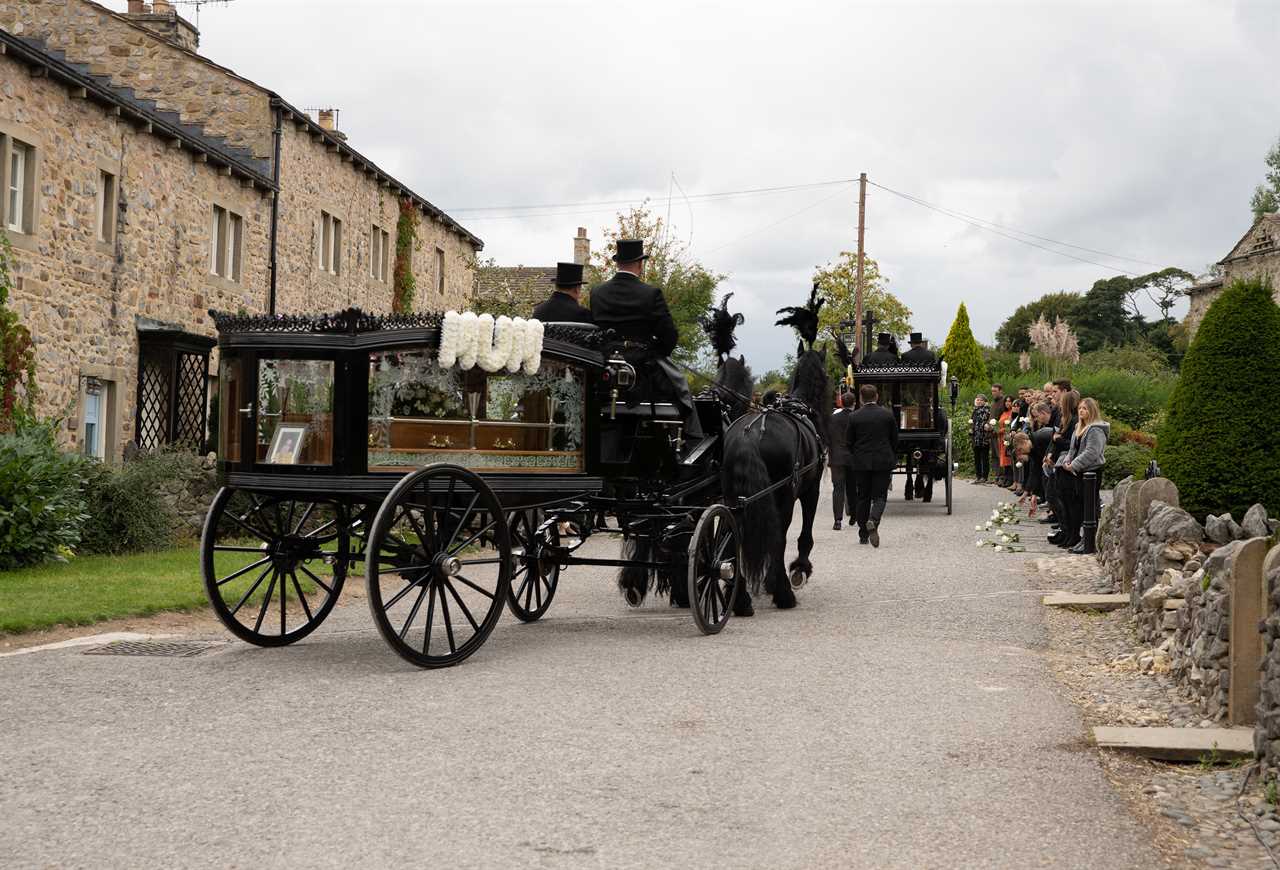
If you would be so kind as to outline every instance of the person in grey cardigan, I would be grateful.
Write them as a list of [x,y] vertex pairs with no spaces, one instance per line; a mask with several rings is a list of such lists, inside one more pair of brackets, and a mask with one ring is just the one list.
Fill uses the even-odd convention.
[[1062,505],[1066,514],[1063,526],[1064,539],[1060,545],[1072,552],[1081,552],[1081,527],[1083,519],[1083,500],[1085,496],[1082,484],[1082,475],[1087,472],[1100,470],[1105,462],[1105,448],[1109,431],[1109,423],[1101,419],[1101,413],[1097,401],[1091,397],[1081,400],[1078,425],[1072,433],[1068,448],[1059,458],[1057,473]]

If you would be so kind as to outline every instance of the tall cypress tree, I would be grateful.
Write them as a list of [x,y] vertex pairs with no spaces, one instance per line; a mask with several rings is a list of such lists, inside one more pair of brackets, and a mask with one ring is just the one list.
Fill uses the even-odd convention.
[[963,384],[984,383],[988,378],[982,350],[972,333],[969,318],[965,304],[961,302],[942,349],[942,355],[947,364],[950,375],[955,376]]
[[1263,279],[1235,280],[1210,306],[1186,354],[1169,405],[1167,421],[1158,434],[1157,459],[1163,473],[1178,485],[1181,506],[1198,516],[1230,510],[1238,516],[1254,503],[1262,502],[1273,516],[1280,510],[1280,410],[1274,395],[1280,379],[1280,307],[1273,301],[1271,289]]

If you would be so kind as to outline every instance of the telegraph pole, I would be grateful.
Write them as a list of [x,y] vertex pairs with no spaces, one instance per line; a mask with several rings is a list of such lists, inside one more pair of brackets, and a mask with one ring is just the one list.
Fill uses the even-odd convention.
[[857,345],[855,349],[855,363],[859,365],[864,354],[864,326],[863,322],[864,312],[863,302],[864,290],[864,264],[865,254],[864,247],[867,174],[862,172],[859,179],[858,227],[855,296],[855,320],[857,332]]

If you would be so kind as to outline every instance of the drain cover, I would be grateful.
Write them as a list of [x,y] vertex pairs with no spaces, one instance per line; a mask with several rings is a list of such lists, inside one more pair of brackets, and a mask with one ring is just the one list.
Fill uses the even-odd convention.
[[132,640],[120,640],[87,650],[84,654],[89,655],[154,656],[167,657],[188,657],[197,656],[222,645],[217,643]]

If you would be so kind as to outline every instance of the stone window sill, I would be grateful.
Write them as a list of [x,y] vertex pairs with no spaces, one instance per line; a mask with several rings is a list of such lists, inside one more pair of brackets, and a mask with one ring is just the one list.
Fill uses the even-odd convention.
[[34,234],[22,233],[6,228],[6,233],[11,244],[14,248],[34,253],[38,253],[38,242],[37,238]]
[[229,292],[240,292],[243,288],[242,282],[234,281],[211,273],[205,275],[205,280],[206,286]]

